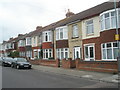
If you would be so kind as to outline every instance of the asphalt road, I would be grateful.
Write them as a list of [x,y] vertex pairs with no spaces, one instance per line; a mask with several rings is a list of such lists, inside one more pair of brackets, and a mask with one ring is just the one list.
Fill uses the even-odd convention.
[[101,81],[90,80],[77,77],[70,76],[64,75],[54,74],[56,73],[45,72],[33,69],[29,70],[21,70],[13,69],[9,67],[3,67],[2,70],[2,88],[117,88],[118,86],[117,84],[113,83],[99,82]]

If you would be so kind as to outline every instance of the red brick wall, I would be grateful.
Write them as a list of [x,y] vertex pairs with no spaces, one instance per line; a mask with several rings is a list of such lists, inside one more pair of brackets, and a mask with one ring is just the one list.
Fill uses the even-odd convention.
[[53,48],[53,46],[52,42],[45,42],[43,43],[42,44],[42,49],[48,49]]
[[40,46],[36,46],[38,47],[32,47],[32,49],[40,49]]
[[94,38],[92,38],[83,40],[83,47],[82,45],[83,51],[83,59],[85,59],[84,50],[84,44],[95,43],[95,47],[94,45],[95,51],[95,60],[101,60],[101,49],[100,38],[98,37]]
[[80,70],[84,70],[91,71],[104,72],[115,73],[119,72],[118,71],[117,67],[118,69],[117,61],[84,61],[76,60],[76,68]]
[[[112,30],[108,30],[100,32],[100,42],[102,43],[111,42],[115,42],[115,38],[116,30],[114,29]],[[119,29],[119,35],[120,33],[120,27]]]
[[19,51],[22,52],[20,51],[25,51],[25,47],[19,47]]
[[56,60],[32,60],[26,59],[32,64],[37,65],[50,66],[55,67],[59,67],[59,60],[58,59]]
[[56,48],[68,48],[69,47],[68,42],[68,40],[58,40],[60,41],[56,41]]
[[76,66],[75,60],[72,60],[70,57],[68,60],[64,59],[62,61],[62,68],[75,68]]

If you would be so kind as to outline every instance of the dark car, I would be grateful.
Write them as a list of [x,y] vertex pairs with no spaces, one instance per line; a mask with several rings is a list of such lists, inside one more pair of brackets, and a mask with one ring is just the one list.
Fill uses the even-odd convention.
[[24,58],[14,58],[14,60],[11,65],[12,68],[18,68],[16,69],[25,68],[31,69],[32,65]]
[[14,58],[8,57],[3,57],[2,60],[2,66],[9,66],[10,67],[12,62],[14,61]]

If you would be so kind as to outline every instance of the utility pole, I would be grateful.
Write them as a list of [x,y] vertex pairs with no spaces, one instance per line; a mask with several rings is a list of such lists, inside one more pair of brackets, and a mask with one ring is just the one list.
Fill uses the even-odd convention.
[[118,86],[119,90],[120,90],[120,82],[119,84],[120,78],[120,49],[119,45],[120,47],[119,42],[120,38],[118,30],[118,20],[119,16],[118,18],[119,14],[118,16],[119,12],[117,15],[117,11],[116,7],[117,9],[116,4],[116,0],[114,0],[114,4],[115,12],[116,26],[116,32],[115,39],[117,42],[118,49],[118,53],[117,57],[118,55],[117,61],[118,59]]

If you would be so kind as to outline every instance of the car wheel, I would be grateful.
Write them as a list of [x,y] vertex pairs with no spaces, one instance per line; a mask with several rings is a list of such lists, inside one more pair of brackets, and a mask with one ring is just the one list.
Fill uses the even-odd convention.
[[18,64],[16,67],[18,70],[20,68]]

